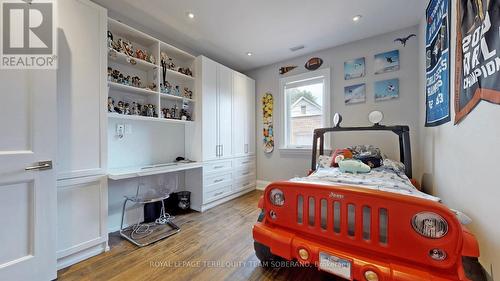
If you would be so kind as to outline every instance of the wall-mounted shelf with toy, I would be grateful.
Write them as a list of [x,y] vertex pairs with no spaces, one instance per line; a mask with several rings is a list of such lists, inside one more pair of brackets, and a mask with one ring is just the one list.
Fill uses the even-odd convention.
[[165,119],[183,121],[174,123],[188,123],[195,120],[194,111],[195,95],[194,91],[196,78],[193,77],[195,57],[188,53],[142,32],[113,19],[108,19],[108,85],[109,89],[108,96],[108,110],[111,119],[121,115],[125,115],[124,119],[151,121],[159,121],[157,119]]

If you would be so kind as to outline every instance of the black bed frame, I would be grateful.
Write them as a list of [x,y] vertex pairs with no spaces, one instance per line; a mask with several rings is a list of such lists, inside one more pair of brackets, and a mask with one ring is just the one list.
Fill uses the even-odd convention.
[[391,126],[387,126],[376,124],[374,126],[368,127],[342,127],[338,126],[329,128],[319,128],[314,130],[313,142],[312,151],[312,156],[311,171],[316,171],[316,158],[318,150],[318,144],[319,146],[319,155],[324,155],[324,147],[325,133],[335,132],[358,131],[390,131],[398,135],[399,141],[400,156],[400,160],[405,166],[405,174],[410,178],[412,178],[412,165],[410,141],[409,126],[403,125]]

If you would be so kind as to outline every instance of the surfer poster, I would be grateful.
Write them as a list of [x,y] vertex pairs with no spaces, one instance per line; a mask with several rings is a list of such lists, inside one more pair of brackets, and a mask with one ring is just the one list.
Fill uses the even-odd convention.
[[473,110],[478,103],[482,100],[488,101],[492,103],[500,104],[500,4],[500,0],[458,0],[457,9],[457,43],[456,66],[455,72],[457,77],[455,87],[455,124],[459,123],[469,113]]
[[426,32],[426,119],[425,126],[428,127],[440,125],[450,121],[450,76],[449,67],[450,63],[449,40],[450,4],[449,0],[432,0],[429,4],[426,10],[426,17],[427,21]]

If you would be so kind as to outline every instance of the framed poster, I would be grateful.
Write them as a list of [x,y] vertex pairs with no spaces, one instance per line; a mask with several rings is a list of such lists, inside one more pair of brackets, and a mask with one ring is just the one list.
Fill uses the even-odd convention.
[[351,60],[344,62],[344,78],[345,80],[349,80],[364,77],[365,75],[365,57]]
[[398,98],[399,96],[399,79],[395,78],[395,79],[384,80],[382,81],[378,81],[374,83],[375,93],[375,100],[376,102],[389,100]]
[[426,17],[427,21],[426,32],[426,115],[425,126],[429,127],[441,125],[450,121],[450,47],[450,0],[431,0],[426,10]]
[[387,52],[374,55],[374,60],[375,74],[381,74],[389,72],[397,71],[400,69],[399,50],[395,50]]
[[366,100],[366,85],[364,84],[358,84],[356,85],[348,86],[344,88],[345,96],[345,103],[346,105],[351,104],[364,103]]
[[457,0],[457,15],[457,37],[455,97],[455,124],[459,123],[468,113],[470,113],[481,100],[485,100],[500,105],[500,0]]

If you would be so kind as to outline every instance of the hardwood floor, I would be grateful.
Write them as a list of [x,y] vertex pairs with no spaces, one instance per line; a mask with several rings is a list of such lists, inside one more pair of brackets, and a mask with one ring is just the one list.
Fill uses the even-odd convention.
[[124,240],[117,233],[110,235],[110,251],[84,261],[62,270],[58,271],[58,280],[181,280],[336,280],[330,275],[318,271],[314,268],[296,268],[266,269],[259,266],[253,249],[252,226],[256,220],[260,211],[257,207],[257,203],[262,192],[254,191],[203,213],[195,212],[176,217],[175,221],[181,228],[181,232],[164,240],[143,248],[139,248]]

